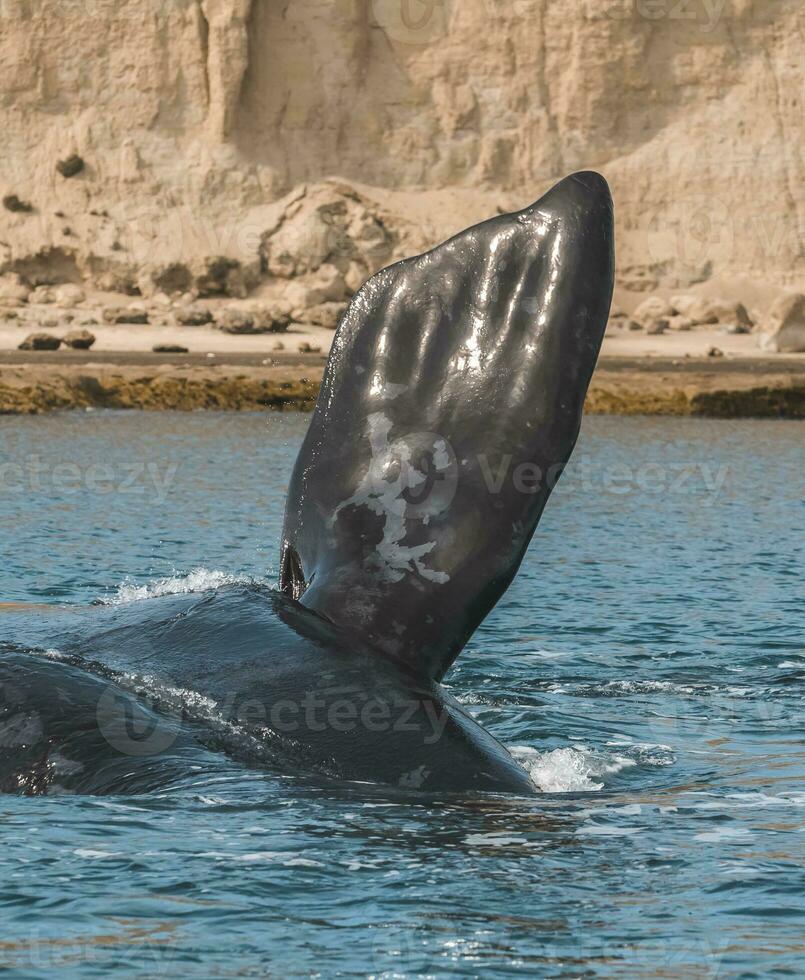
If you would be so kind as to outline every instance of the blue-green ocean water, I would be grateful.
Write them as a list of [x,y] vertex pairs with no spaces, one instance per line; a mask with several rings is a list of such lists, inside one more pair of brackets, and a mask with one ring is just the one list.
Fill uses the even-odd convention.
[[[805,428],[799,423],[587,418],[573,463],[554,494],[516,582],[447,675],[449,687],[518,757],[545,794],[535,800],[402,798],[280,777],[221,755],[163,792],[131,797],[0,797],[0,970],[14,977],[195,977],[318,976],[757,977],[802,975],[805,946],[804,726]],[[307,417],[286,415],[88,413],[0,421],[0,600],[59,604],[144,601],[157,592],[211,588],[238,577],[273,580],[285,490]]]

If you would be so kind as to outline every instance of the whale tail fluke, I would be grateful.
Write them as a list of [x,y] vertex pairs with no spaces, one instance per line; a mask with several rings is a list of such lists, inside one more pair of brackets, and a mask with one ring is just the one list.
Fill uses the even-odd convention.
[[612,203],[606,181],[587,171],[567,177],[526,210],[490,219],[459,234],[433,250],[381,270],[356,293],[336,333],[317,404],[293,473],[286,508],[279,588],[317,613],[353,632],[419,674],[438,680],[513,579],[555,482],[576,444],[584,400],[608,319],[614,272]]

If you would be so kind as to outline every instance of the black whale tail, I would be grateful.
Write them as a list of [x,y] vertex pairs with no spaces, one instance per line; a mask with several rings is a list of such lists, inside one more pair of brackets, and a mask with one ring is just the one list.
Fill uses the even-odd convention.
[[567,177],[529,208],[482,222],[426,253],[388,267],[370,279],[353,298],[335,336],[317,405],[293,473],[286,506],[280,588],[320,615],[348,629],[421,676],[440,679],[469,638],[506,589],[517,570],[552,489],[576,442],[585,397],[607,323],[614,277],[612,201],[604,178],[586,171]]

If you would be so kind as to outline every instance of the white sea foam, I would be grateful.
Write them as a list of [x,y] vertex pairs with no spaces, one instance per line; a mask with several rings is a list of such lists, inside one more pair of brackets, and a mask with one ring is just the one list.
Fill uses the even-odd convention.
[[561,748],[546,752],[523,746],[514,746],[510,750],[514,758],[523,767],[540,790],[547,793],[588,792],[602,790],[605,784],[600,779],[603,775],[637,764],[625,757],[604,756],[582,747]]
[[103,600],[106,604],[117,605],[165,595],[192,593],[216,589],[226,585],[241,583],[248,583],[254,581],[251,577],[198,567],[185,574],[178,573],[172,576],[161,578],[143,585],[125,581],[119,585],[113,597]]
[[539,790],[546,793],[595,792],[602,790],[611,777],[623,771],[640,765],[657,766],[671,765],[674,760],[673,754],[667,746],[653,746],[631,743],[622,754],[592,749],[582,745],[560,748],[545,752],[524,746],[514,746],[509,749],[513,757],[526,771]]

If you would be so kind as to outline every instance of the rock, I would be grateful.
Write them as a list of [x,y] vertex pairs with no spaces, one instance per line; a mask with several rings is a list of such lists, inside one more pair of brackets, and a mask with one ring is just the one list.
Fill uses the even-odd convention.
[[7,310],[1,314],[2,318],[8,321],[14,320],[18,319],[19,315],[16,310]]
[[82,350],[87,350],[91,348],[96,341],[95,335],[84,329],[70,331],[64,336],[63,343],[70,348]]
[[12,193],[3,197],[3,206],[9,211],[15,213],[29,213],[33,211],[33,206],[29,203],[21,200],[17,195]]
[[720,349],[714,346],[713,346],[708,349],[707,355],[708,357],[717,358],[724,357],[724,352]]
[[277,333],[286,331],[291,319],[290,314],[284,309],[278,306],[273,306],[262,304],[253,304],[249,309],[253,319],[254,331],[260,333]]
[[291,317],[280,308],[264,305],[256,304],[248,308],[228,308],[219,313],[216,318],[216,327],[226,333],[235,334],[257,334],[282,332],[286,330]]
[[635,320],[630,318],[626,324],[626,329],[632,332],[641,331],[644,329],[642,324]]
[[74,307],[85,301],[86,297],[84,290],[78,285],[72,283],[68,283],[56,287],[53,291],[53,299],[60,307],[69,309]]
[[681,315],[677,315],[667,318],[668,329],[675,332],[686,332],[691,330],[693,325],[689,318]]
[[229,308],[221,311],[216,315],[215,326],[220,330],[226,333],[235,334],[249,334],[254,332],[254,320],[250,312],[242,309],[238,309]]
[[305,309],[329,302],[342,302],[348,297],[349,291],[343,276],[335,266],[326,263],[314,272],[301,277],[289,283],[283,293],[283,301],[288,305],[289,309]]
[[140,294],[139,288],[133,276],[122,273],[107,271],[99,276],[96,281],[96,285],[99,290],[106,292],[122,293],[126,295],[135,296]]
[[302,193],[292,194],[278,222],[262,236],[261,252],[267,269],[273,276],[290,278],[316,271],[324,264],[336,265],[344,274],[353,262],[373,271],[389,262],[398,240],[398,233],[390,227],[388,216],[381,206],[348,185],[333,181],[302,189]]
[[646,325],[650,322],[675,315],[676,311],[672,304],[658,296],[651,296],[638,305],[633,314],[634,319]]
[[704,297],[691,295],[673,296],[671,302],[680,313],[688,318],[693,326],[714,324],[718,323],[727,324],[735,323],[751,327],[753,322],[744,305],[740,302],[722,299],[709,299]]
[[743,324],[730,324],[724,328],[724,333],[731,335],[751,334],[751,328]]
[[754,324],[745,307],[741,302],[718,299],[709,301],[708,306],[709,312],[711,316],[715,317],[715,322],[742,325],[751,328]]
[[274,344],[272,349],[275,351],[284,351],[285,349],[285,345],[280,341],[279,341]]
[[679,314],[688,315],[690,310],[700,301],[699,297],[691,294],[675,294],[670,299],[670,304]]
[[189,349],[177,344],[157,344],[152,347],[152,352],[159,353],[165,353],[180,354],[189,353]]
[[9,273],[0,277],[0,303],[17,305],[26,303],[31,292],[30,287],[26,285],[20,276],[14,273]]
[[798,293],[788,293],[778,298],[772,306],[763,324],[763,332],[760,339],[760,345],[765,349],[785,353],[796,353],[805,352],[805,295]]
[[659,280],[649,267],[637,265],[621,267],[618,277],[618,283],[625,288],[632,292],[650,292],[656,289],[659,285]]
[[664,317],[658,317],[645,321],[645,327],[647,335],[663,335],[669,328],[669,319]]
[[65,159],[57,162],[56,168],[61,176],[68,179],[77,175],[83,171],[85,167],[84,160],[75,153]]
[[[186,293],[192,289],[194,279],[193,272],[185,262],[173,262],[158,265],[146,271],[139,277],[138,282],[143,296],[151,296],[156,293],[171,295],[182,294]],[[228,265],[224,267],[217,266],[214,261],[209,265],[205,266],[199,274],[204,275],[209,275],[211,270],[217,268],[221,276],[220,290],[225,288]]]
[[37,287],[29,294],[28,299],[29,304],[36,304],[45,305],[54,303],[55,299],[54,291],[51,287],[42,285]]
[[710,301],[701,297],[692,295],[679,295],[672,297],[671,302],[678,312],[689,320],[692,326],[714,324],[719,321],[712,309]]
[[103,318],[107,323],[114,324],[135,324],[140,325],[149,323],[149,316],[147,312],[141,309],[121,308],[106,308],[103,312]]
[[292,319],[297,322],[316,325],[329,329],[335,329],[347,307],[347,303],[326,302],[304,309],[297,310],[292,313]]
[[[202,262],[195,276],[195,288],[200,297],[221,296],[227,296],[233,298],[245,298],[248,294],[248,285],[245,272],[240,262],[234,259],[218,256]],[[189,287],[185,286],[183,291]]]
[[36,332],[27,336],[18,346],[18,350],[31,351],[53,351],[58,350],[61,344],[61,340],[56,336],[43,332]]
[[298,351],[301,353],[320,353],[322,347],[318,346],[313,346],[308,342],[301,342],[298,346]]
[[369,270],[359,262],[351,261],[348,266],[344,276],[344,281],[350,295],[354,294],[364,283],[369,276]]
[[186,307],[175,311],[174,316],[177,324],[183,326],[201,326],[213,322],[213,314],[207,309],[199,307]]

